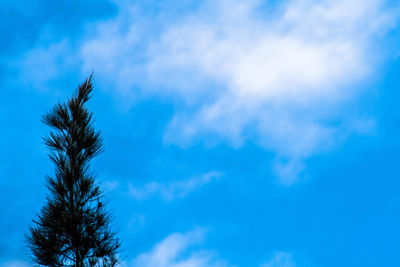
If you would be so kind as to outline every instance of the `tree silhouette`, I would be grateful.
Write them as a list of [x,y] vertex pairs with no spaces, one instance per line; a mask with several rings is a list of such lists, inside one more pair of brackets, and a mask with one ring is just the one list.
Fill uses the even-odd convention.
[[107,213],[102,202],[103,196],[99,187],[96,183],[93,175],[89,173],[89,161],[102,151],[102,140],[99,133],[92,127],[92,114],[86,109],[85,104],[89,99],[92,91],[92,74],[85,82],[78,87],[74,95],[66,102],[56,104],[51,111],[44,116],[42,121],[53,129],[48,137],[43,139],[51,151],[49,157],[55,165],[55,177],[46,177],[46,184],[50,192],[46,204],[34,221],[35,226],[30,226],[30,233],[27,237],[28,245],[33,255],[32,259],[37,265],[52,266],[73,266],[77,267],[96,266],[115,266],[117,262],[116,255],[120,244],[114,233],[110,229],[110,217]]

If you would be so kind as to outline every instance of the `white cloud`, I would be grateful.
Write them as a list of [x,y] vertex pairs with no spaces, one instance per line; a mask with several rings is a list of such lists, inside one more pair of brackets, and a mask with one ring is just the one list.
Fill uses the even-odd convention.
[[136,266],[145,267],[155,266],[162,267],[220,267],[227,266],[225,262],[216,258],[216,253],[208,250],[193,250],[192,247],[200,243],[204,237],[204,230],[196,230],[186,233],[175,233],[170,235],[156,245],[155,245],[153,249],[148,252],[143,253],[138,256],[130,263],[126,264],[127,266],[136,267]]
[[164,184],[157,182],[153,182],[146,184],[142,186],[135,186],[130,183],[129,186],[129,194],[135,198],[140,199],[145,199],[155,195],[158,196],[167,201],[170,201],[177,198],[184,198],[189,194],[196,190],[200,187],[220,177],[221,173],[213,171],[207,173],[192,177],[188,179],[179,181],[172,181]]
[[[391,21],[387,13],[382,11],[382,1],[289,1],[281,15],[274,20],[267,20],[257,17],[255,5],[240,4],[236,6],[237,1],[219,1],[223,3],[214,17],[200,13],[181,24],[173,26],[152,46],[148,67],[154,80],[160,79],[160,83],[172,77],[173,85],[181,85],[180,80],[188,78],[181,75],[188,69],[197,74],[202,79],[212,79],[222,85],[215,94],[211,101],[203,102],[192,112],[182,110],[175,115],[166,137],[169,141],[181,143],[189,142],[197,135],[203,135],[210,132],[229,139],[235,145],[241,145],[246,139],[246,130],[252,127],[256,139],[267,148],[274,149],[279,155],[297,158],[305,158],[333,142],[336,128],[323,125],[319,122],[334,116],[339,102],[354,93],[350,86],[370,73],[374,66],[375,58],[371,58],[369,47],[374,45],[372,40],[389,26]],[[197,95],[190,90],[200,90],[195,86],[189,86],[185,83],[173,92],[188,98]],[[212,87],[204,90],[216,90]]]
[[269,262],[262,265],[261,267],[296,267],[296,265],[292,258],[292,255],[288,253],[284,252],[275,252],[273,257]]
[[[294,166],[282,166],[282,162],[277,161],[277,172],[283,175],[282,180],[287,184],[294,182],[303,168],[303,160],[331,147],[352,131],[357,131],[357,127],[348,128],[345,124],[329,125],[331,119],[342,121],[348,119],[339,110],[343,100],[358,96],[357,84],[374,72],[380,59],[380,48],[377,41],[393,26],[397,15],[385,7],[385,0],[289,0],[268,14],[261,11],[262,1],[219,0],[209,2],[197,11],[170,24],[160,35],[146,40],[146,57],[139,63],[136,57],[140,33],[138,26],[127,14],[101,25],[98,36],[84,45],[81,52],[87,69],[95,67],[98,72],[115,73],[126,84],[118,90],[132,90],[134,84],[147,84],[145,90],[182,99],[187,106],[178,109],[165,134],[165,141],[185,145],[198,138],[213,136],[221,140],[227,140],[234,146],[240,146],[247,140],[255,141],[263,146],[276,152],[278,158],[286,159]],[[358,117],[350,119],[358,124]]]
[[27,83],[29,87],[35,88],[39,90],[49,90],[50,88],[54,90],[49,82],[53,81],[72,71],[79,61],[79,57],[76,56],[76,52],[72,47],[70,40],[64,39],[56,43],[51,43],[45,46],[39,46],[32,49],[23,54],[21,58],[14,63],[15,67],[20,68],[21,80]]
[[[131,267],[148,267],[152,266],[163,267],[225,267],[232,266],[226,261],[218,258],[218,253],[214,251],[201,249],[200,246],[204,241],[206,232],[202,229],[198,229],[185,233],[174,233],[169,235],[164,239],[158,243],[150,250],[140,254],[134,259],[132,261],[124,262],[122,266]],[[259,266],[262,267],[296,267],[296,264],[291,254],[286,252],[275,252],[269,261]]]
[[[119,0],[120,13],[114,18],[91,25],[89,38],[82,37],[80,49],[60,62],[53,60],[65,52],[66,41],[44,48],[38,48],[27,54],[24,66],[28,69],[39,62],[41,66],[53,66],[57,63],[63,70],[68,63],[83,62],[82,70],[87,74],[94,68],[99,85],[129,102],[139,94],[147,94],[174,99],[176,111],[164,135],[165,142],[186,146],[197,140],[214,140],[238,147],[249,141],[255,142],[264,147],[275,152],[277,157],[274,167],[282,182],[288,185],[296,182],[305,165],[305,159],[327,150],[343,141],[350,133],[373,134],[376,121],[364,114],[341,112],[343,105],[349,105],[360,95],[364,81],[374,76],[380,64],[385,57],[382,45],[386,33],[398,23],[399,8],[389,8],[387,0],[296,0],[282,1],[273,8],[266,8],[263,1],[218,0],[206,2],[189,14],[169,16],[168,10],[161,7],[156,16],[144,18],[139,7]],[[149,191],[159,191],[159,185],[149,185]],[[54,70],[49,70],[47,76],[38,79],[50,79]]]

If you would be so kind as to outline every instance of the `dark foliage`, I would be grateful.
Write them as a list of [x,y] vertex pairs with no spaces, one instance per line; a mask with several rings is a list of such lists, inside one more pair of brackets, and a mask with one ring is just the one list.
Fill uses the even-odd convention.
[[50,192],[46,204],[34,221],[35,226],[30,227],[30,235],[26,238],[33,255],[33,260],[37,265],[52,266],[73,266],[77,267],[96,266],[115,266],[117,262],[116,254],[120,245],[118,240],[110,229],[110,218],[105,209],[102,201],[103,197],[100,188],[95,182],[94,178],[89,172],[89,161],[102,151],[102,140],[99,133],[92,127],[92,114],[85,107],[85,103],[89,100],[92,89],[91,75],[76,91],[73,97],[65,103],[56,104],[51,111],[43,117],[43,122],[53,129],[49,137],[45,138],[45,143],[51,151],[49,157],[55,165],[55,177],[46,177],[47,186]]

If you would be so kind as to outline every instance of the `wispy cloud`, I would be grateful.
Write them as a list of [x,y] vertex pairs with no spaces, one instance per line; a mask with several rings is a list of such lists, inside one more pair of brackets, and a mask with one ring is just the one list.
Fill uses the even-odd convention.
[[[238,147],[250,140],[276,153],[275,169],[284,184],[289,185],[297,181],[300,174],[305,169],[305,160],[342,142],[351,133],[365,134],[374,131],[375,120],[357,111],[344,113],[342,107],[358,97],[364,82],[375,76],[380,63],[386,57],[381,42],[398,21],[399,15],[398,8],[390,8],[387,0],[292,0],[279,3],[273,8],[266,8],[262,1],[219,0],[206,2],[187,14],[168,17],[170,10],[161,8],[157,16],[150,19],[144,18],[138,6],[128,4],[124,1],[117,1],[121,11],[115,18],[93,24],[88,38],[82,37],[66,61],[60,61],[60,69],[65,68],[65,62],[82,63],[82,70],[87,73],[94,69],[105,88],[112,88],[110,93],[120,95],[126,102],[140,94],[176,99],[175,113],[164,134],[165,142],[186,146],[197,140],[206,140],[210,138]],[[36,58],[31,54],[38,54],[37,61],[54,62],[55,52],[64,53],[65,41],[45,48],[51,58],[40,48],[26,55],[26,66],[32,66]],[[160,191],[157,184],[148,185],[148,191]]]
[[29,87],[44,91],[52,89],[51,84],[55,80],[73,71],[79,64],[79,58],[76,54],[76,50],[72,47],[72,42],[67,38],[55,43],[50,43],[43,46],[38,46],[26,52],[15,62],[11,66],[20,69],[20,80],[24,81]]
[[[169,235],[164,239],[158,243],[150,250],[139,255],[133,260],[128,262],[124,262],[123,266],[132,267],[140,266],[143,267],[153,266],[164,267],[224,267],[233,266],[225,260],[218,258],[218,252],[211,250],[200,249],[206,237],[206,231],[203,229],[199,229],[184,233],[177,232]],[[275,252],[268,262],[261,264],[260,267],[296,267],[296,264],[291,254],[286,252]]]
[[154,248],[147,252],[141,254],[130,263],[126,264],[127,266],[136,267],[136,266],[145,267],[155,266],[162,267],[222,267],[228,265],[223,261],[218,259],[216,252],[205,250],[193,250],[192,247],[200,243],[204,237],[204,230],[196,230],[185,233],[174,233],[168,236],[159,243],[154,246]]
[[268,262],[260,266],[263,267],[296,267],[296,265],[292,258],[292,256],[290,253],[282,252],[275,252],[271,260]]
[[136,82],[134,77],[144,75],[144,91],[177,97],[183,100],[187,105],[178,109],[165,133],[165,141],[188,146],[193,140],[206,139],[211,135],[222,141],[227,140],[234,146],[240,146],[247,140],[252,140],[277,153],[276,169],[284,184],[293,184],[304,168],[304,159],[328,149],[345,138],[347,134],[358,131],[351,123],[364,124],[358,114],[343,114],[338,111],[345,100],[355,98],[359,92],[358,86],[362,80],[372,75],[383,57],[379,41],[393,26],[398,14],[387,8],[384,0],[346,0],[332,1],[296,0],[286,1],[269,14],[261,12],[262,1],[219,0],[208,2],[195,12],[172,23],[158,35],[146,40],[145,55],[139,64],[136,58],[140,30],[125,13],[114,20],[101,25],[98,36],[83,45],[82,54],[86,66],[98,66],[97,70],[106,73],[118,73],[118,78],[125,82],[121,90],[130,90]]
[[174,199],[186,197],[189,194],[210,182],[221,177],[222,174],[220,172],[212,171],[207,173],[192,177],[188,179],[177,181],[172,181],[164,184],[157,182],[153,182],[146,184],[142,186],[135,186],[130,183],[129,186],[129,194],[133,197],[137,199],[146,199],[153,196],[158,196],[167,201],[170,201]]
[[[383,1],[289,1],[282,12],[273,20],[264,19],[256,12],[257,2],[238,4],[234,1],[221,1],[217,11],[211,15],[201,13],[190,18],[184,23],[173,26],[163,34],[158,43],[153,45],[148,67],[154,80],[168,80],[178,87],[173,93],[180,95],[185,99],[198,95],[198,90],[210,90],[211,100],[200,102],[195,109],[178,111],[175,115],[166,133],[167,141],[186,145],[196,137],[212,133],[229,140],[237,147],[249,138],[274,151],[293,165],[277,167],[278,173],[286,185],[295,181],[302,169],[303,159],[329,148],[342,139],[349,132],[348,125],[329,125],[332,118],[342,121],[348,119],[338,111],[343,100],[354,97],[357,92],[357,82],[374,72],[377,62],[371,54],[377,44],[373,41],[391,27],[392,19],[391,14],[383,9]],[[218,88],[203,89],[187,85],[187,68],[196,74],[190,81],[197,78],[197,84],[211,80],[222,85]]]

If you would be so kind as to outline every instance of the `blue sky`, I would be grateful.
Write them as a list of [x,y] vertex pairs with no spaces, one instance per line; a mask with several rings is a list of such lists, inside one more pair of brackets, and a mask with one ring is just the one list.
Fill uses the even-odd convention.
[[26,3],[2,0],[0,4],[0,120],[1,124],[0,169],[0,267],[22,267],[31,265],[24,238],[32,219],[45,202],[46,190],[42,177],[54,172],[41,139],[49,132],[40,118],[58,101],[68,98],[76,87],[93,71],[95,91],[89,107],[95,114],[95,126],[103,133],[105,152],[93,161],[92,166],[107,196],[108,206],[114,217],[114,225],[123,243],[120,257],[123,266],[198,267],[258,266],[269,267],[400,266],[400,156],[400,7],[395,1],[375,0],[302,0],[268,1],[255,0],[177,1],[30,1]]

